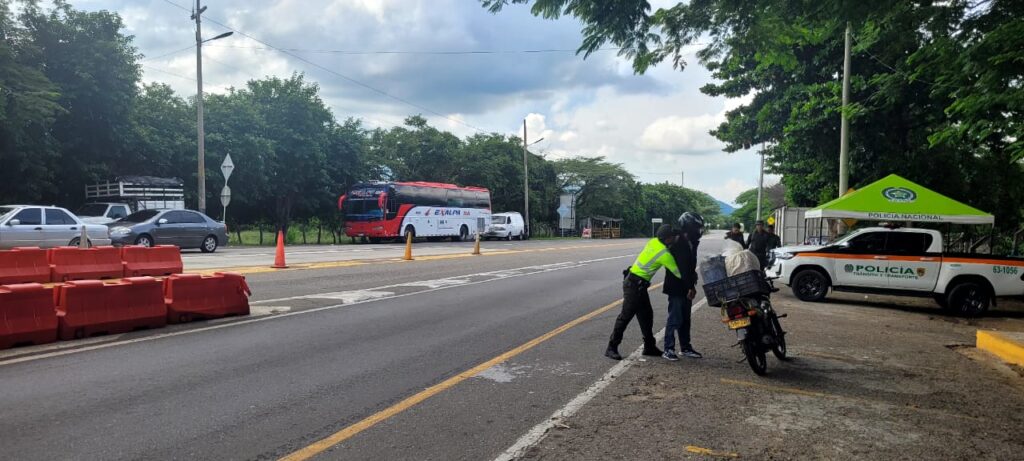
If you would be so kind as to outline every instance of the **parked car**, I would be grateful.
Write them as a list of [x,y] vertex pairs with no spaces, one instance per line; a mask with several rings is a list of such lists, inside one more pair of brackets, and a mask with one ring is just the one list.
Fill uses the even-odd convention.
[[181,248],[198,248],[205,253],[212,253],[220,246],[226,245],[228,241],[226,226],[197,211],[187,210],[141,210],[117,221],[108,224],[112,241],[116,245],[140,245],[144,246],[163,245],[175,245]]
[[79,246],[81,237],[82,225],[86,227],[88,245],[111,245],[107,227],[102,225],[86,225],[74,215],[64,208],[48,206],[18,205],[0,206],[0,248],[29,247],[38,247],[47,248],[63,246]]
[[82,221],[88,224],[106,224],[128,216],[131,212],[129,206],[123,203],[114,203],[105,202],[101,203],[88,203],[79,208],[76,214]]
[[517,212],[494,213],[491,218],[491,223],[484,235],[485,238],[502,238],[508,240],[515,238],[521,240],[524,238],[525,230],[524,220],[521,214]]

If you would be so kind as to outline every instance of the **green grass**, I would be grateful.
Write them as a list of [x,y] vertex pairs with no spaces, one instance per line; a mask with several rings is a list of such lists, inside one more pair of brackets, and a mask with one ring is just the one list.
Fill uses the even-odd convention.
[[[254,229],[249,229],[240,231],[241,241],[238,240],[239,234],[234,231],[230,232],[231,245],[250,246],[259,246],[259,231]],[[285,239],[286,245],[303,245],[302,231],[297,227],[290,227]],[[262,246],[267,246],[271,247],[276,246],[276,232],[268,229],[263,230],[263,242]],[[316,229],[311,229],[306,231],[306,240],[307,244],[316,244],[317,234]],[[335,244],[330,232],[325,229],[321,236],[321,244]],[[350,239],[346,236],[342,235],[336,244],[350,244]]]

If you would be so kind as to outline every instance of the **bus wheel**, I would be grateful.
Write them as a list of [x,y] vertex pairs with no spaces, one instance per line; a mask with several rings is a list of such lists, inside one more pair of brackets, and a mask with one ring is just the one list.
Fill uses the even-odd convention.
[[459,236],[454,240],[459,241],[465,241],[468,239],[469,231],[467,226],[463,225],[460,229]]
[[407,240],[409,238],[410,234],[414,240],[415,239],[416,235],[414,227],[412,225],[407,225],[403,234],[403,241]]

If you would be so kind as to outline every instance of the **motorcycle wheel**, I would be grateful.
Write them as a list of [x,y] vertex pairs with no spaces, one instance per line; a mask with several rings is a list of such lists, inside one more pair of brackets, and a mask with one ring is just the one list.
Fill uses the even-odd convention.
[[765,375],[767,370],[767,361],[765,352],[756,344],[750,338],[742,342],[743,351],[752,370],[758,375]]
[[775,340],[775,344],[772,348],[773,354],[780,360],[787,361],[787,352],[785,338],[785,333],[782,328],[777,315],[773,311],[769,316],[773,336]]

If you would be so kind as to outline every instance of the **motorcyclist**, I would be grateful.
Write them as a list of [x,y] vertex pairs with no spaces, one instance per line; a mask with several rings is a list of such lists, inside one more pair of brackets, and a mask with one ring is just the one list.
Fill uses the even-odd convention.
[[683,278],[668,248],[676,241],[677,235],[670,225],[664,224],[657,229],[656,237],[648,242],[631,267],[623,272],[623,299],[621,311],[616,321],[604,356],[616,360],[622,360],[618,348],[626,328],[633,317],[637,317],[644,340],[643,356],[659,356],[664,353],[657,347],[653,331],[653,310],[648,291],[653,277],[662,266],[679,278]]
[[697,250],[704,226],[704,219],[697,213],[687,212],[678,217],[679,237],[669,249],[678,266],[682,277],[678,277],[670,271],[666,273],[663,291],[668,297],[668,317],[665,330],[663,359],[674,361],[678,360],[675,350],[675,339],[678,332],[679,340],[680,354],[692,358],[702,358],[701,354],[694,350],[690,342],[691,310],[693,300],[696,294],[697,275],[696,270]]

